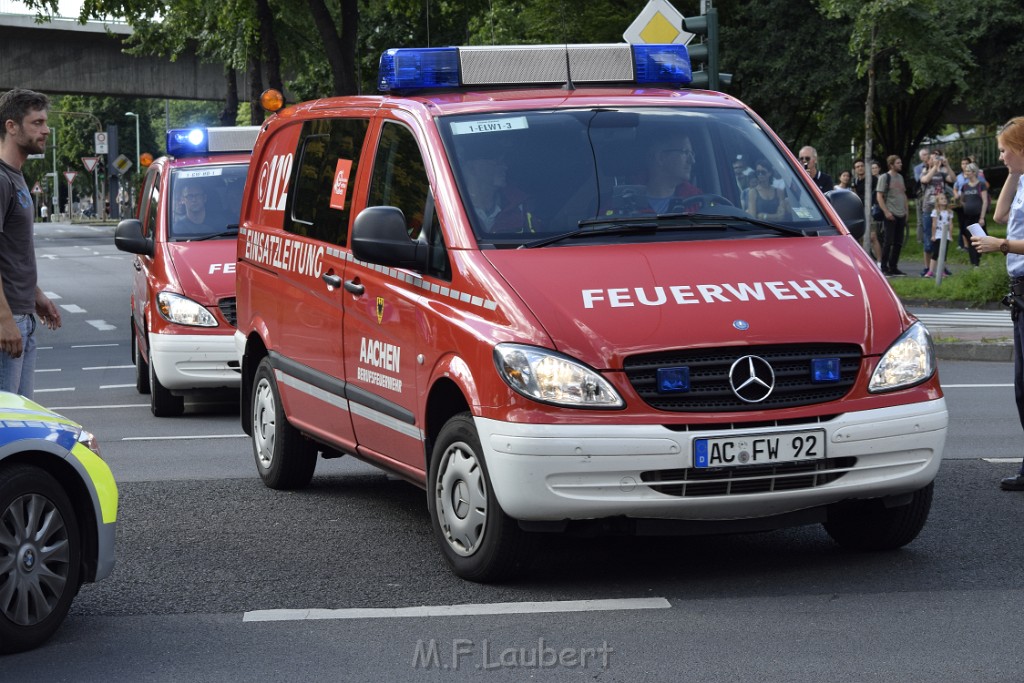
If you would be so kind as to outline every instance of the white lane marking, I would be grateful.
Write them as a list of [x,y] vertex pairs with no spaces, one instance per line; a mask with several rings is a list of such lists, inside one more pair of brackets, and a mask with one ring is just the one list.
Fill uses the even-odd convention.
[[1022,461],[1020,457],[1015,458],[982,458],[983,461],[996,464],[1013,463],[1018,463]]
[[43,293],[51,300],[58,300],[62,298],[61,296],[53,292],[48,291]]
[[[248,435],[242,434],[206,435],[191,435],[169,436],[154,436],[132,437],[123,437],[121,441],[148,441],[171,440],[191,440],[214,439],[241,438],[248,438]],[[133,385],[125,385],[128,386],[135,386]]]
[[308,609],[277,609],[249,611],[243,614],[243,622],[334,619],[397,618],[409,618],[517,614],[654,609],[669,609],[671,605],[666,598],[644,598],[640,599],[616,599],[478,604],[424,606],[396,608]]
[[64,388],[34,389],[34,393],[45,393],[64,392],[75,391],[75,387],[66,387]]
[[80,410],[107,409],[140,408],[151,408],[149,403],[141,404],[117,404],[97,405],[93,406],[89,405],[61,406],[52,406],[48,408],[51,410],[57,411]]
[[86,322],[94,327],[98,330],[103,331],[107,331],[117,329],[116,326],[112,325],[108,323],[104,320],[87,320]]
[[61,372],[61,368],[56,368],[40,369],[38,368],[34,371],[38,373],[51,372]]
[[88,311],[75,304],[63,304],[59,306],[70,313],[83,313]]
[[101,344],[96,344],[76,345],[72,345],[71,348],[86,348],[109,347],[114,347],[119,346],[119,343],[105,343]]
[[42,254],[37,257],[40,258],[44,258],[52,260],[54,260],[58,258],[56,255],[52,254]]
[[1002,384],[949,384],[951,385],[942,384],[942,389],[955,388],[992,388],[1013,387],[1014,383]]
[[126,365],[108,366],[94,366],[84,367],[81,369],[87,371],[92,370],[98,370],[119,369],[132,368],[135,366],[131,364]]
[[100,389],[124,388],[134,387],[137,385],[133,383],[129,384],[124,384],[104,385],[100,385]]

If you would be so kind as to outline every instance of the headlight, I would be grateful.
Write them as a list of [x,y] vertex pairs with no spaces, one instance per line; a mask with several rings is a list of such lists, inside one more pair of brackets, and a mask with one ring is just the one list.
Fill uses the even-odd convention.
[[157,296],[158,309],[163,317],[171,322],[184,325],[206,327],[216,327],[218,323],[214,317],[205,307],[182,295],[170,292],[160,292]]
[[546,403],[581,408],[622,408],[624,403],[612,386],[596,371],[573,359],[542,348],[513,344],[499,344],[494,351],[494,358],[499,375],[517,392],[529,398]]
[[87,447],[87,448],[98,456],[101,455],[99,443],[95,436],[91,433],[83,429],[78,436],[77,441]]
[[894,343],[882,357],[871,378],[868,389],[872,392],[881,392],[904,388],[925,381],[933,375],[936,369],[934,348],[930,335],[924,325],[916,323]]

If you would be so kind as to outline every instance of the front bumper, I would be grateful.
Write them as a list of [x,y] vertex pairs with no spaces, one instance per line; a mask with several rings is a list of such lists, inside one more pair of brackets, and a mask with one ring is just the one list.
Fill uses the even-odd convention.
[[[512,518],[525,521],[583,520],[620,516],[639,518],[697,520],[735,520],[774,516],[852,499],[875,498],[905,493],[922,488],[935,479],[942,457],[949,418],[944,399],[845,414],[824,422],[755,429],[675,431],[661,425],[534,425],[475,418],[492,486],[502,508]],[[738,492],[689,495],[664,493],[693,470],[693,441],[697,438],[753,433],[799,431],[812,428],[826,431],[828,476],[813,478],[814,484],[792,488],[793,474],[769,475],[762,491],[736,486]],[[749,483],[752,476],[741,466],[719,470],[720,476]],[[655,483],[643,481],[654,476],[661,479]],[[717,476],[715,472],[701,471],[702,475]]]
[[237,388],[240,384],[240,370],[232,333],[215,335],[150,334],[150,360],[161,384],[168,389],[175,390],[226,388]]

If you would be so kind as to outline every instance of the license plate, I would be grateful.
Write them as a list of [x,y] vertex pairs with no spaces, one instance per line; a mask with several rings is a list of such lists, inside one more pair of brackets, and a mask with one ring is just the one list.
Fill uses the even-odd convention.
[[694,440],[694,468],[704,468],[762,465],[821,459],[825,458],[825,430],[809,430],[776,434],[741,435],[713,438],[699,438]]

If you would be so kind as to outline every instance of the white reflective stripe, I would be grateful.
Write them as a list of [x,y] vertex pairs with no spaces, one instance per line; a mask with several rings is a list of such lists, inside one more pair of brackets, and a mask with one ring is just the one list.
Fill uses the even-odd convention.
[[331,393],[286,373],[279,369],[275,369],[275,375],[278,381],[307,395],[364,418],[368,419],[403,435],[422,441],[424,437],[421,429],[417,427],[358,403],[353,402]]
[[350,409],[353,414],[363,417],[402,434],[421,441],[423,440],[422,430],[415,426],[392,417],[361,404],[352,402],[350,405]]
[[284,384],[312,397],[330,404],[340,409],[347,411],[349,410],[349,402],[345,399],[288,374],[279,369],[275,369],[275,375],[278,382]]

